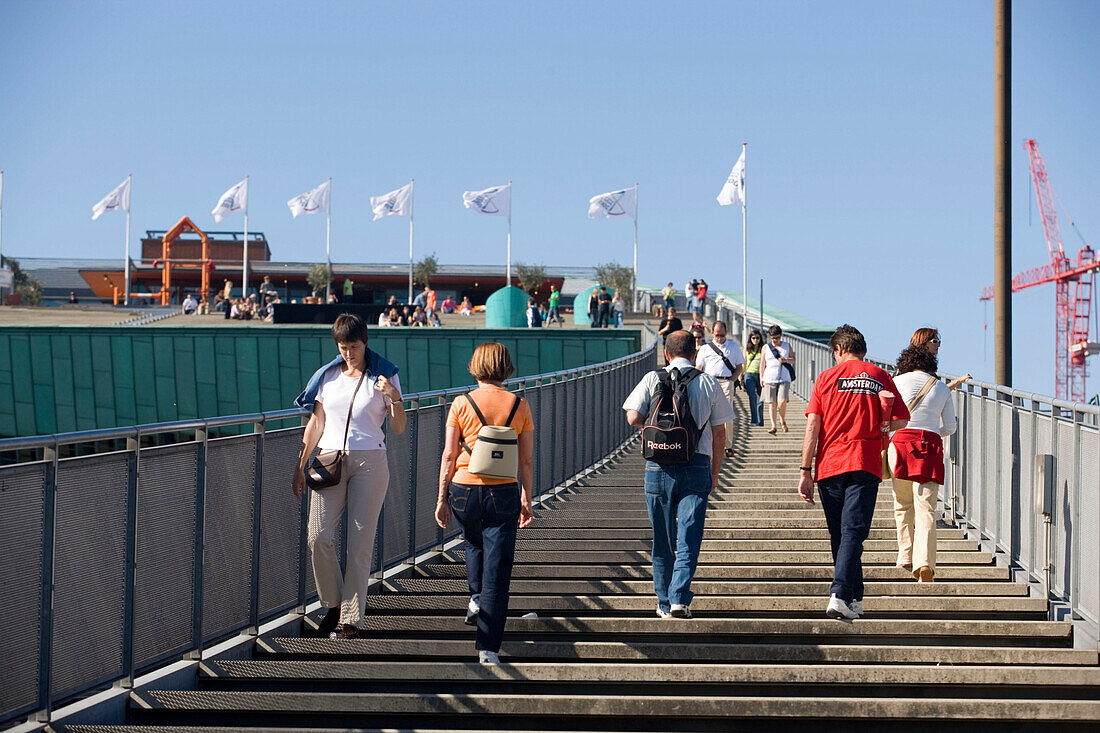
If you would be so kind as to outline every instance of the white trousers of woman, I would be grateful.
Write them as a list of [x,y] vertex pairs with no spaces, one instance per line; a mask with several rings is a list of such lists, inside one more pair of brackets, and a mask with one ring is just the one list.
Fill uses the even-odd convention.
[[[363,618],[378,520],[388,487],[389,473],[386,450],[353,450],[344,458],[340,484],[311,493],[307,540],[310,548],[315,581],[321,603],[329,608],[341,607],[340,623],[359,626]],[[335,535],[345,504],[348,510],[347,553],[346,573],[342,578],[335,546]]]

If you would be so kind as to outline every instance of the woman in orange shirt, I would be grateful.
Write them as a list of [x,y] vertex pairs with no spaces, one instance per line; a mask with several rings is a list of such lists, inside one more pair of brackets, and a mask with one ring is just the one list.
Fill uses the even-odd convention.
[[[514,559],[517,529],[529,525],[532,519],[533,453],[534,440],[533,421],[529,404],[503,387],[503,382],[515,372],[509,353],[501,343],[485,343],[476,348],[469,364],[469,371],[478,383],[477,388],[453,401],[446,423],[445,444],[441,460],[438,501],[435,514],[438,525],[446,529],[452,517],[463,527],[465,561],[471,598],[467,607],[466,624],[477,626],[476,646],[481,664],[497,664],[508,608],[510,578]],[[512,427],[517,432],[520,482],[513,479],[491,478],[469,473],[470,452],[460,449],[460,441],[472,450],[483,424]],[[487,422],[478,419],[478,410]]]

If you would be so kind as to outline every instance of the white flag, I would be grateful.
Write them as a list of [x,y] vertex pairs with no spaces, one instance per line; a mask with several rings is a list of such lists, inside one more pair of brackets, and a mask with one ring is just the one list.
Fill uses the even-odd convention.
[[374,215],[373,220],[377,220],[389,215],[406,215],[412,213],[412,200],[413,182],[410,183],[396,190],[380,196],[370,198],[370,205]]
[[472,209],[484,214],[500,216],[510,216],[510,183],[502,186],[498,186],[479,191],[467,191],[463,193],[463,203],[466,208]]
[[591,198],[588,213],[588,218],[613,218],[626,217],[633,218],[636,214],[636,189],[629,188],[597,195]]
[[737,203],[745,204],[745,153],[744,149],[733,168],[727,181],[717,197],[718,203],[724,206]]
[[219,223],[231,214],[242,209],[247,215],[248,177],[226,191],[219,199],[212,212],[215,222]]
[[92,220],[95,220],[105,212],[113,210],[122,210],[129,211],[130,205],[130,179],[128,177],[105,197],[94,206]]
[[294,219],[301,214],[311,214],[320,211],[328,212],[331,183],[330,178],[314,189],[291,199],[287,203]]

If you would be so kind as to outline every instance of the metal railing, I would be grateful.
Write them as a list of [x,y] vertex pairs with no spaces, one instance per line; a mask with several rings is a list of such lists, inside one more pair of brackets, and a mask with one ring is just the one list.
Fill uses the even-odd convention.
[[[1096,645],[1100,645],[1100,407],[1070,402],[971,380],[951,392],[959,423],[956,433],[945,441],[946,479],[940,494],[946,521],[971,528],[975,536],[1025,576],[1048,599],[1051,617],[1072,618]],[[796,354],[794,392],[806,400],[817,375],[835,364],[829,346],[794,336],[786,336]],[[893,373],[894,364],[871,360]]]
[[[203,648],[296,609],[300,613],[316,596],[306,543],[308,499],[296,500],[289,487],[302,438],[305,410],[284,411],[0,441],[0,451],[34,452],[34,460],[0,467],[0,574],[9,618],[0,640],[0,723],[31,715],[46,720],[56,706],[112,684],[130,686],[136,675],[176,659],[200,655]],[[632,435],[619,407],[642,376],[657,365],[653,345],[635,354],[589,367],[511,380],[505,384],[529,400],[535,424],[534,494],[543,495],[598,463]],[[449,402],[468,387],[406,395],[407,430],[387,437],[390,482],[377,533],[374,568],[378,573],[412,563],[459,534],[457,527],[444,532],[434,522],[440,457]],[[124,440],[125,450],[62,458],[61,446]],[[193,440],[150,447],[151,435],[191,433]],[[253,432],[214,438],[218,429],[249,426]],[[346,535],[340,531],[337,542],[342,551]]]

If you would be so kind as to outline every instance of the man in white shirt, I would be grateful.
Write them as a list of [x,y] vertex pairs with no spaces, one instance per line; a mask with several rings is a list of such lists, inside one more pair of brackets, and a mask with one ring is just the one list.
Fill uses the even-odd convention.
[[[717,320],[712,327],[712,341],[700,348],[697,354],[695,366],[703,372],[716,378],[723,393],[732,407],[734,389],[743,371],[745,361],[739,344],[726,338],[727,334],[726,323]],[[725,424],[725,457],[733,457],[733,424],[731,420]]]
[[192,294],[188,293],[182,305],[182,313],[185,315],[193,314],[198,308],[198,301],[194,298]]

